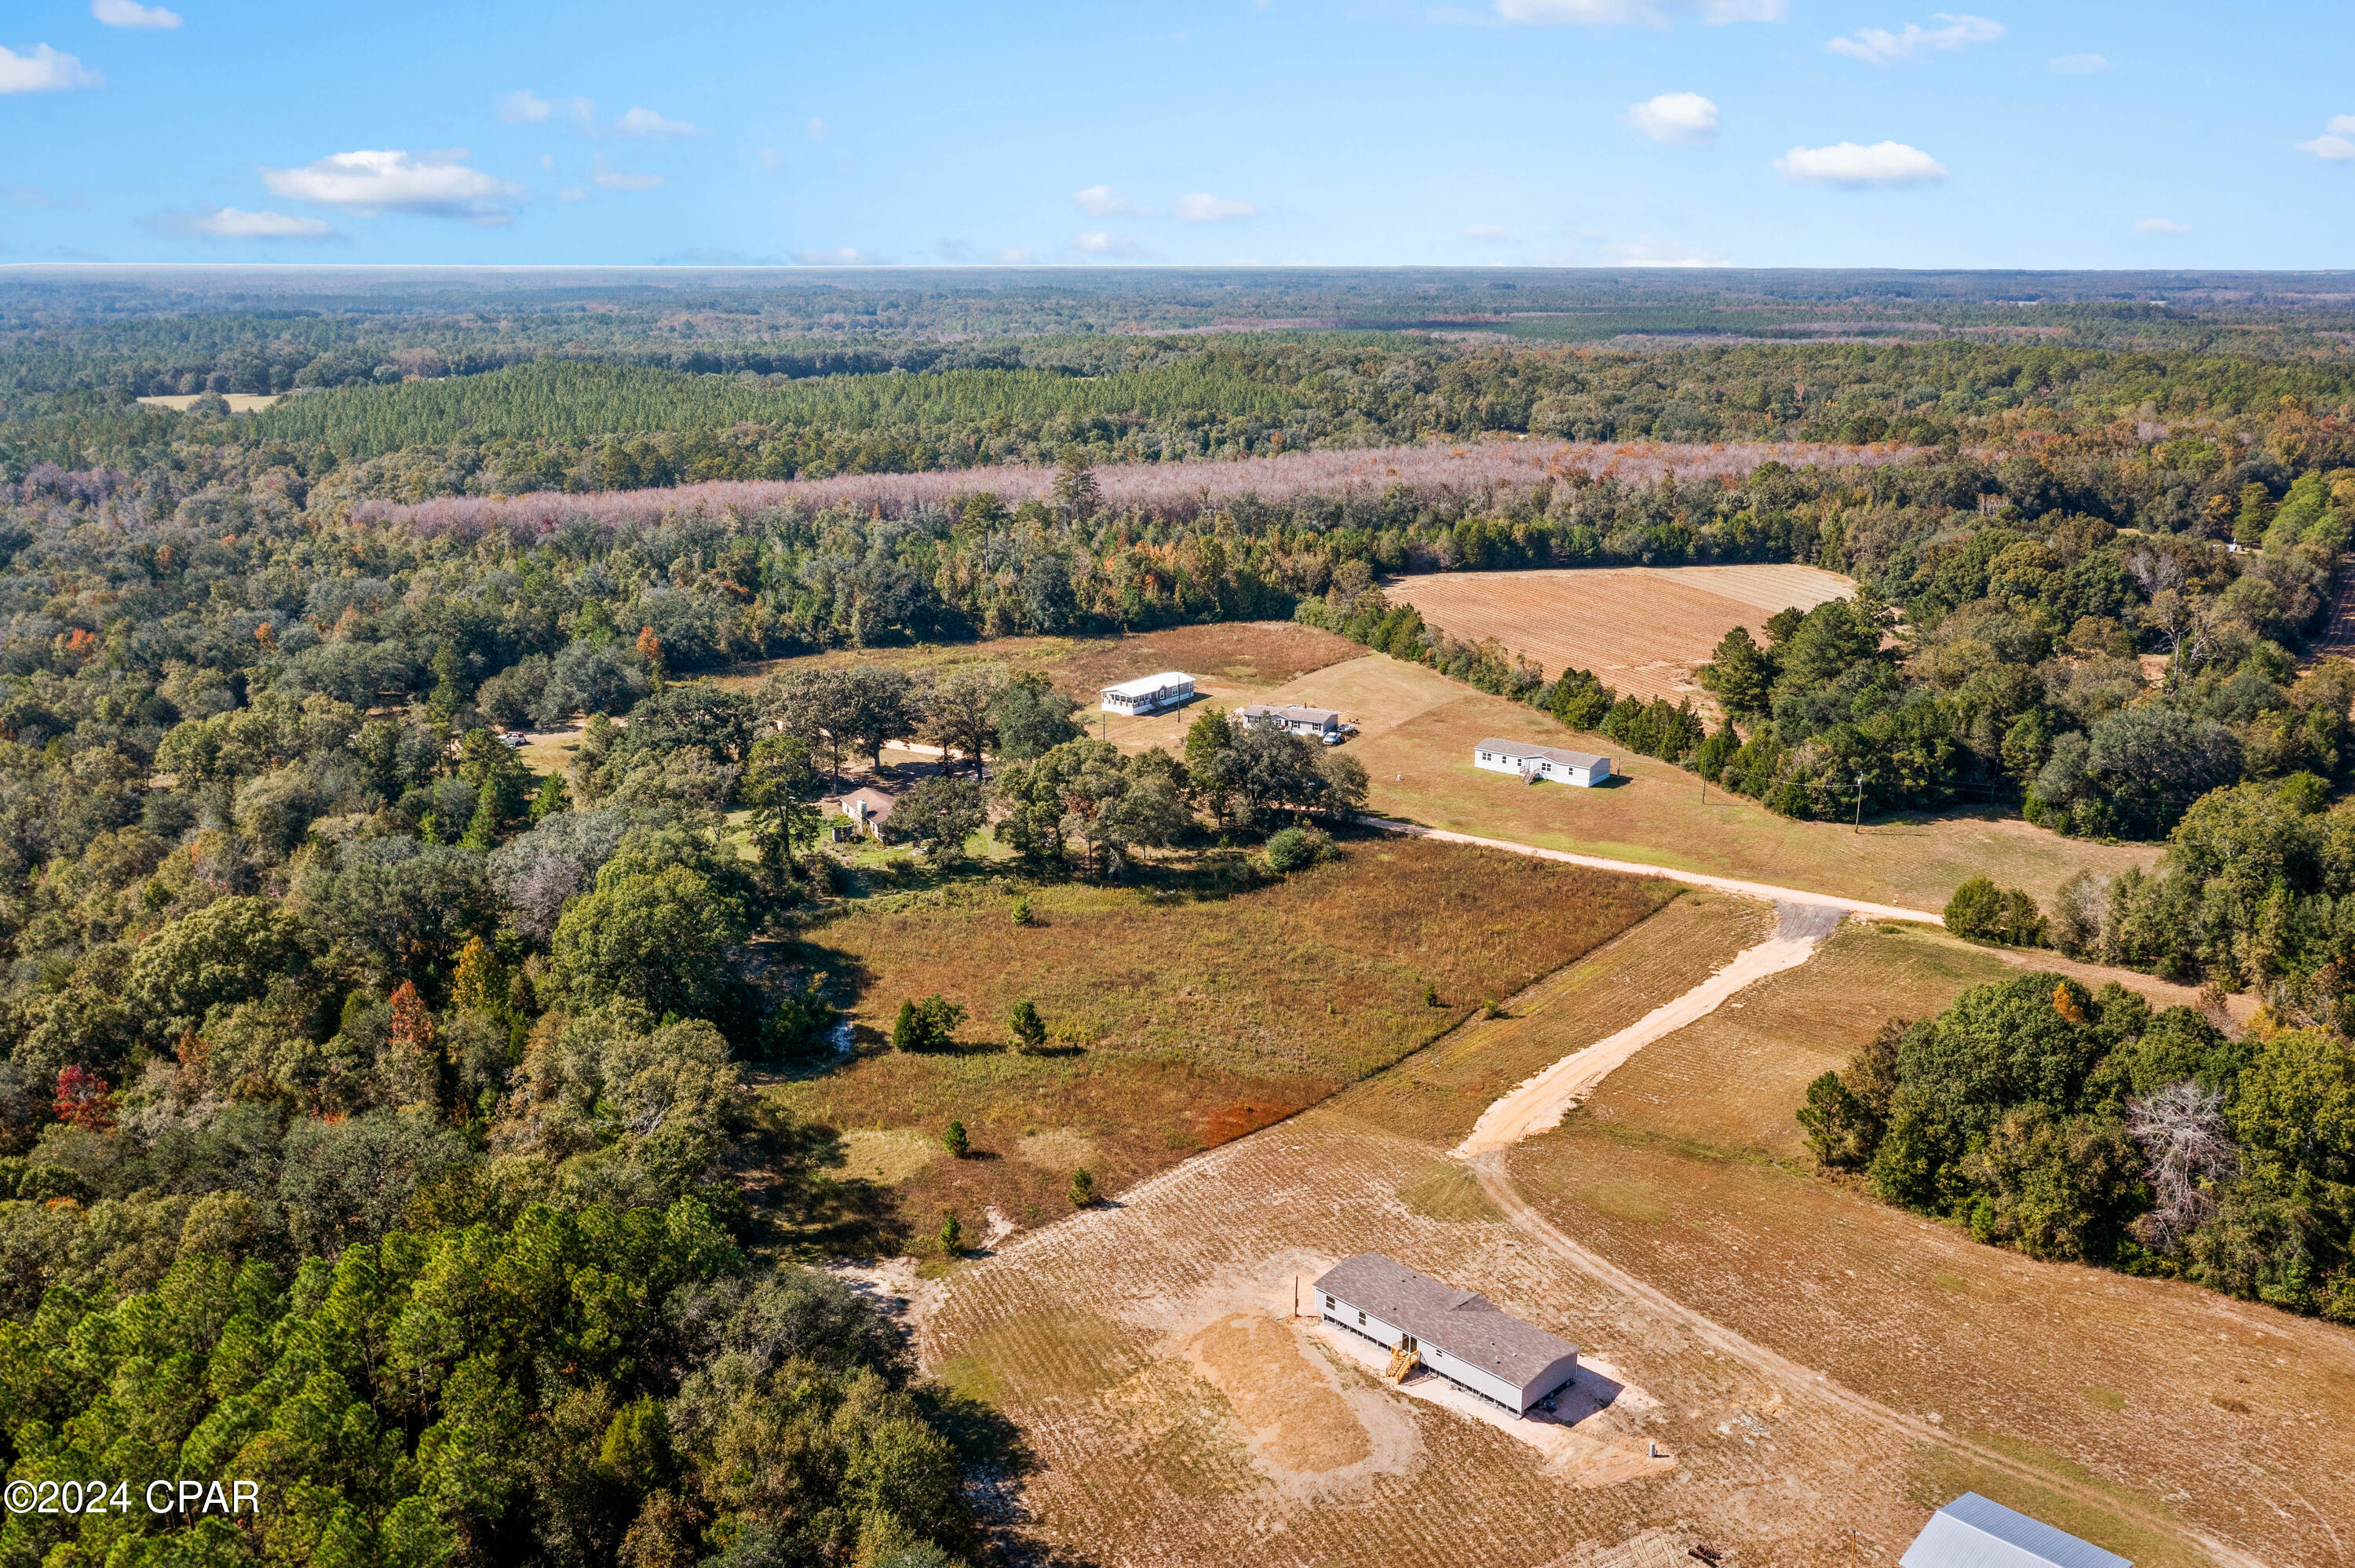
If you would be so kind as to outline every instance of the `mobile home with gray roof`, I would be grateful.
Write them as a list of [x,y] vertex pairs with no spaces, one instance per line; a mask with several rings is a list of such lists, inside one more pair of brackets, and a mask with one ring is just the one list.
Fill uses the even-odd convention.
[[1317,1279],[1315,1286],[1321,1319],[1393,1351],[1403,1345],[1419,1355],[1425,1368],[1519,1416],[1568,1383],[1577,1372],[1577,1347],[1504,1312],[1479,1294],[1448,1286],[1384,1256],[1368,1252],[1345,1260]]

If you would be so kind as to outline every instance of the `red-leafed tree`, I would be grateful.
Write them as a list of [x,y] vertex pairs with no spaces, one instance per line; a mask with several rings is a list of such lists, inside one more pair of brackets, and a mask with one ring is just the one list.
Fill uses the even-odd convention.
[[422,1051],[430,1051],[435,1043],[436,1032],[432,1013],[412,981],[404,980],[389,998],[390,1020],[389,1032],[391,1041]]
[[116,1103],[114,1094],[102,1075],[79,1065],[69,1065],[61,1071],[57,1081],[54,1111],[59,1120],[85,1130],[95,1132],[109,1130],[114,1124]]

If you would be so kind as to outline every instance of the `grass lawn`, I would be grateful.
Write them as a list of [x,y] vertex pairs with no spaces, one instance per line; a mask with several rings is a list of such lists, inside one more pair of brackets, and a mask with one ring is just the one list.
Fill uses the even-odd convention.
[[[929,1232],[947,1208],[975,1229],[987,1206],[1025,1225],[1070,1212],[1062,1189],[1082,1163],[1109,1194],[1188,1155],[1277,1120],[1406,1055],[1465,1020],[1487,997],[1508,997],[1619,934],[1678,895],[1672,886],[1446,844],[1371,838],[1348,845],[1344,860],[1229,896],[1205,891],[1064,885],[1030,889],[1034,925],[1013,924],[1011,885],[978,878],[857,904],[808,933],[789,957],[822,969],[853,1017],[855,1054],[847,1063],[768,1083],[763,1092],[793,1117],[847,1133],[903,1131],[934,1141],[951,1118],[967,1127],[972,1157],[926,1161],[893,1181],[911,1225]],[[953,1051],[893,1053],[887,1041],[900,1001],[937,993],[968,1009]],[[1059,1038],[1041,1054],[1009,1053],[1006,1018],[1019,999],[1032,1000]]]

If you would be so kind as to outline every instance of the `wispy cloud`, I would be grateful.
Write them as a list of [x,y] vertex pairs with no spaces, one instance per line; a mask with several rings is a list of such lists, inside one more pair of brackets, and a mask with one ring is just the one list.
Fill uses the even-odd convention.
[[1463,237],[1473,240],[1490,243],[1509,241],[1514,238],[1507,225],[1492,223],[1476,223],[1465,227],[1461,231]]
[[1788,16],[1788,0],[1496,0],[1496,14],[1507,22],[1536,25],[1639,26],[1664,26],[1681,19],[1696,19],[1707,25],[1783,21]]
[[1668,144],[1698,145],[1712,140],[1720,128],[1720,109],[1711,100],[1693,92],[1665,93],[1630,106],[1626,116],[1631,126],[1654,140]]
[[2137,233],[2155,236],[2175,236],[2188,234],[2192,231],[2190,226],[2164,217],[2149,217],[2137,221],[2134,227]]
[[1934,14],[1938,26],[1924,28],[1910,22],[1898,33],[1873,27],[1863,28],[1851,37],[1828,39],[1824,47],[1829,52],[1877,65],[1913,60],[1926,53],[1949,51],[2001,39],[2007,30],[2002,24],[1972,14]]
[[1223,198],[1206,193],[1194,193],[1179,196],[1175,208],[1175,217],[1186,222],[1237,221],[1257,217],[1259,208],[1250,201],[1235,198]]
[[167,30],[181,27],[184,19],[177,14],[162,6],[143,5],[134,0],[92,0],[91,15],[104,26],[119,28]]
[[0,94],[93,89],[104,85],[104,77],[85,68],[77,57],[59,51],[47,44],[38,44],[25,55],[0,46]]
[[830,128],[822,118],[813,116],[805,122],[805,130],[810,140],[822,142],[827,140],[830,134]]
[[467,220],[495,226],[510,221],[513,204],[525,194],[523,187],[468,166],[466,149],[442,150],[418,154],[397,149],[355,151],[333,154],[300,168],[262,168],[263,185],[273,195],[336,207],[364,217],[397,213]]
[[2050,73],[2060,75],[2091,75],[2110,69],[2110,63],[2105,56],[2095,53],[2081,53],[2054,58],[2049,64]]
[[227,207],[207,206],[190,211],[168,212],[140,219],[141,226],[156,234],[176,238],[201,238],[237,240],[290,240],[305,241],[341,240],[344,237],[324,220],[264,210],[250,211]]
[[27,184],[5,188],[2,193],[16,207],[36,209],[50,209],[69,208],[85,211],[89,206],[87,198],[80,194],[60,197],[37,185]]
[[1142,246],[1131,237],[1101,231],[1082,232],[1074,238],[1072,244],[1077,250],[1087,256],[1120,260],[1140,259],[1146,254]]
[[1604,264],[1630,268],[1699,268],[1732,266],[1731,258],[1722,252],[1699,249],[1655,236],[1645,236],[1635,241],[1605,243],[1598,248]]
[[1947,169],[1923,151],[1892,141],[1884,141],[1870,145],[1844,142],[1818,148],[1795,146],[1774,161],[1774,167],[1793,180],[1855,188],[1906,186],[1946,179]]
[[591,192],[585,187],[574,185],[561,188],[558,193],[559,201],[568,204],[584,203],[591,199]]
[[660,174],[613,171],[602,155],[593,160],[592,182],[599,189],[630,192],[642,192],[658,188],[666,183],[667,176]]
[[774,147],[763,147],[757,150],[757,161],[764,171],[773,173],[782,171],[784,162],[782,151]]
[[871,253],[851,247],[842,247],[831,249],[805,249],[796,253],[795,260],[799,265],[813,267],[864,267],[882,264],[882,259]]
[[682,121],[671,120],[654,111],[639,106],[634,106],[616,120],[613,127],[614,132],[622,136],[656,138],[702,135],[709,133],[702,128]]
[[594,104],[591,99],[576,96],[554,100],[543,100],[527,89],[519,89],[499,97],[495,102],[498,115],[503,122],[518,124],[545,122],[559,116],[586,125],[594,120]]
[[1087,216],[1098,217],[1150,216],[1149,212],[1114,192],[1106,185],[1096,185],[1073,193],[1071,200]]
[[2296,149],[2324,161],[2355,161],[2355,115],[2339,115],[2328,122],[2323,134],[2312,140],[2295,143]]

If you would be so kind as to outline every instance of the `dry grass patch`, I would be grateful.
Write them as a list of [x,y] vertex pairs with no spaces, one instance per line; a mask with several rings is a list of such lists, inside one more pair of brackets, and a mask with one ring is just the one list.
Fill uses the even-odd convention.
[[[2179,1285],[2026,1259],[1812,1175],[1759,1162],[1696,1158],[1586,1116],[1515,1150],[1508,1169],[1530,1201],[1582,1244],[1715,1321],[1893,1408],[1943,1424],[2059,1477],[2080,1480],[2281,1562],[2334,1561],[2345,1545],[2326,1521],[2344,1517],[2355,1453],[2355,1333]],[[1938,1459],[1939,1502],[1961,1489],[1962,1459]],[[2053,1520],[2098,1541],[2094,1510],[2082,1504]],[[2115,1409],[2086,1391],[2125,1391]]]
[[1092,709],[1102,687],[1145,675],[1178,669],[1217,685],[1251,689],[1280,685],[1305,673],[1363,655],[1361,646],[1335,634],[1286,620],[1192,625],[1078,642],[1053,671],[1056,686]]
[[1402,578],[1382,585],[1391,600],[1412,604],[1428,621],[1465,641],[1493,638],[1508,649],[1538,660],[1550,678],[1568,668],[1589,668],[1625,696],[1691,700],[1713,712],[1715,705],[1693,677],[1722,637],[1736,624],[1746,626],[1764,643],[1766,618],[1785,608],[1806,609],[1855,592],[1852,580],[1805,565],[1754,566],[1590,568],[1433,575]]
[[1464,1136],[1493,1101],[1553,1063],[1636,1022],[1655,1008],[1692,989],[1743,948],[1765,938],[1774,926],[1772,907],[1756,901],[1688,890],[1643,923],[1506,1001],[1503,1016],[1467,1022],[1435,1045],[1341,1096],[1335,1107],[1347,1115],[1447,1146]]
[[[1101,1192],[1111,1193],[1185,1157],[1274,1122],[1403,1057],[1469,1015],[1487,996],[1509,996],[1608,941],[1675,895],[1670,886],[1460,846],[1383,839],[1349,845],[1343,860],[1224,900],[1162,899],[1137,890],[1067,884],[1031,892],[1036,925],[1014,926],[1007,900],[968,885],[943,901],[888,911],[851,909],[809,933],[792,956],[827,970],[863,1047],[852,1062],[765,1091],[797,1118],[840,1128],[914,1128],[932,1138],[952,1118],[965,1123],[975,1157],[932,1161],[896,1181],[911,1229],[931,1232],[945,1208],[971,1225],[986,1204],[1028,1225],[1070,1212],[1063,1190],[1082,1150]],[[898,1054],[883,1047],[900,1001],[937,993],[969,1009],[957,1051]],[[1025,1056],[1006,1051],[1005,1019],[1020,998],[1084,1045]]]
[[889,1185],[905,1181],[945,1155],[938,1138],[909,1129],[855,1129],[843,1132],[840,1138],[844,1157],[838,1179]]
[[1454,1160],[1435,1160],[1407,1177],[1395,1190],[1397,1198],[1408,1210],[1423,1217],[1448,1223],[1488,1223],[1502,1219],[1501,1213],[1481,1190],[1476,1178],[1469,1168]]

